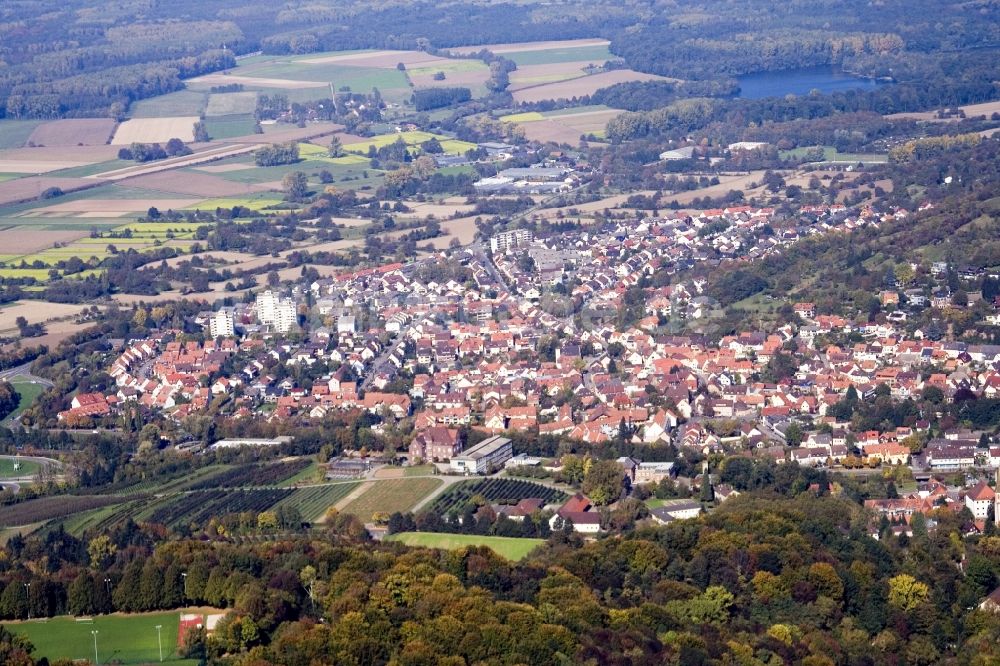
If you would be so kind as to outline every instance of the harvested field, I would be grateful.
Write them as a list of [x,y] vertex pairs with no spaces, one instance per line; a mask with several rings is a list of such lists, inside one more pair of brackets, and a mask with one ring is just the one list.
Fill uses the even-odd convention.
[[[16,319],[21,316],[25,317],[30,323],[38,323],[64,317],[74,317],[84,310],[89,308],[90,305],[53,303],[40,301],[18,300],[0,309],[0,331],[6,331],[16,329]],[[39,338],[32,338],[30,342],[34,343]]]
[[36,128],[29,137],[28,142],[37,146],[57,146],[100,145],[107,144],[115,128],[115,120],[109,119],[71,119],[57,120],[45,123]]
[[748,187],[753,183],[760,183],[763,177],[764,171],[754,171],[747,175],[731,176],[719,176],[719,184],[700,189],[672,194],[664,194],[663,199],[666,203],[674,200],[683,205],[688,204],[696,198],[720,196],[727,193],[731,190],[741,190],[749,194]]
[[231,93],[216,93],[209,96],[208,103],[205,110],[205,115],[209,117],[214,116],[221,116],[237,114],[254,114],[256,107],[258,94],[254,92],[235,92]]
[[40,125],[44,121],[36,120],[13,120],[5,119],[0,121],[0,149],[15,148],[23,146],[35,128]]
[[607,46],[611,43],[606,39],[595,38],[586,38],[571,40],[555,40],[535,42],[529,42],[457,47],[446,49],[447,51],[457,54],[469,54],[478,52],[482,49],[486,49],[498,55],[531,51],[540,51],[570,48],[580,48],[598,46]]
[[194,141],[193,125],[200,119],[196,116],[185,116],[183,117],[148,118],[134,118],[123,123],[119,126],[112,140],[112,145],[127,145],[134,142],[151,143],[156,142],[165,143],[172,138],[178,138],[186,142]]
[[0,204],[19,202],[38,198],[43,191],[56,186],[66,192],[82,189],[96,185],[95,181],[82,178],[59,178],[47,176],[33,176],[0,183]]
[[80,230],[47,230],[18,227],[0,231],[0,247],[6,255],[26,255],[50,248],[57,242],[61,243],[70,242],[89,235],[89,230],[81,226]]
[[193,167],[195,170],[210,173],[223,173],[235,171],[240,171],[256,167],[248,163],[235,163],[231,164],[209,165]]
[[[41,337],[31,338],[30,342],[34,345],[44,345],[53,350],[58,344],[79,332],[94,326],[94,322],[78,324],[71,319],[66,321],[46,322],[47,333]],[[2,348],[8,351],[13,345],[13,343]],[[47,303],[43,303],[47,306],[53,304]]]
[[412,209],[412,212],[406,213],[400,213],[395,216],[399,219],[418,219],[433,215],[441,220],[457,215],[464,215],[469,213],[474,209],[474,205],[462,204],[415,203],[408,203],[407,206]]
[[35,209],[36,213],[40,211],[43,215],[51,213],[83,213],[92,211],[111,212],[145,212],[151,207],[155,207],[165,210],[170,208],[178,210],[197,203],[202,199],[186,198],[138,199],[100,199],[94,198],[59,203]]
[[266,187],[256,184],[246,184],[227,180],[217,175],[205,174],[195,175],[176,170],[172,170],[148,174],[128,179],[127,184],[131,186],[195,196],[208,197],[214,197],[250,194],[256,192],[268,191]]
[[490,76],[489,69],[484,68],[479,70],[447,72],[444,80],[434,80],[434,72],[418,74],[409,74],[415,88],[440,87],[450,87],[454,86],[469,87],[475,96],[477,89],[481,92]]
[[69,168],[79,167],[88,164],[87,162],[55,161],[11,160],[0,160],[0,172],[26,174],[42,174]]
[[570,99],[592,94],[598,90],[619,83],[634,81],[666,80],[662,77],[628,70],[614,70],[572,80],[542,85],[523,89],[513,92],[514,101],[519,103],[561,99]]
[[[343,125],[325,122],[309,123],[305,128],[300,128],[293,125],[281,124],[263,125],[264,135],[255,134],[227,139],[228,143],[260,143],[264,141],[274,143],[292,141],[303,141],[319,137],[328,136],[344,129]],[[348,142],[346,135],[343,139],[344,143]]]
[[323,81],[300,81],[278,78],[243,76],[227,74],[209,74],[197,78],[189,79],[190,83],[207,84],[213,86],[236,84],[241,84],[248,87],[287,89],[328,88],[328,83]]
[[[940,119],[936,117],[937,110],[922,112],[910,112],[891,114],[885,116],[885,118],[890,120],[903,119],[909,119],[925,121],[946,122],[954,122],[960,119],[956,117],[952,118]],[[965,113],[967,117],[973,117],[983,115],[989,117],[994,113],[1000,113],[1000,101],[994,101],[979,104],[967,105],[960,107]]]
[[0,160],[49,162],[58,163],[93,164],[116,159],[119,148],[109,145],[81,146],[67,146],[35,147],[11,149],[0,151]]
[[616,110],[600,110],[574,114],[566,114],[543,117],[543,120],[520,123],[528,139],[544,142],[548,141],[576,145],[581,134],[594,134],[602,137],[608,121],[622,113]]

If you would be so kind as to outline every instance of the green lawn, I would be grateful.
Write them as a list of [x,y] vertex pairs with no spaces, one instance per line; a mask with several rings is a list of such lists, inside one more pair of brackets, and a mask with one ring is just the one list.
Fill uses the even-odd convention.
[[[20,398],[18,406],[7,418],[8,423],[14,421],[25,409],[31,405],[34,401],[44,390],[44,386],[19,378],[14,378],[11,383]],[[29,463],[23,462],[22,467]]]
[[40,466],[37,462],[23,459],[18,461],[20,466],[16,472],[14,469],[14,459],[10,458],[0,458],[0,478],[5,478],[27,476],[34,475],[38,470]]
[[386,540],[402,542],[410,546],[415,546],[451,550],[472,545],[482,545],[487,546],[503,557],[513,561],[519,561],[525,557],[540,544],[544,543],[544,539],[452,534],[417,532],[406,532],[386,537]]
[[78,621],[74,617],[64,616],[45,620],[5,625],[8,630],[27,636],[35,646],[34,658],[94,660],[94,637],[91,632],[97,631],[98,661],[103,664],[117,662],[126,665],[133,664],[160,663],[156,625],[160,625],[164,659],[162,663],[174,665],[198,663],[194,660],[181,660],[176,655],[179,622],[180,614],[178,610],[151,614],[96,616],[90,621]]
[[403,479],[375,481],[364,493],[349,503],[342,511],[355,515],[365,522],[370,522],[374,513],[381,512],[388,513],[409,511],[421,500],[439,488],[443,483],[441,479],[423,478]]

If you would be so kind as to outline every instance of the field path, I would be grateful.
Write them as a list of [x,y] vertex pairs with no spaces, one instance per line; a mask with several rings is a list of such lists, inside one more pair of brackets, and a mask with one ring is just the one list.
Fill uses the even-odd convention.
[[216,146],[190,155],[158,161],[148,164],[128,167],[93,175],[88,178],[115,181],[177,168],[186,167],[202,163],[221,159],[251,152],[264,145],[263,143],[252,143],[254,144]]

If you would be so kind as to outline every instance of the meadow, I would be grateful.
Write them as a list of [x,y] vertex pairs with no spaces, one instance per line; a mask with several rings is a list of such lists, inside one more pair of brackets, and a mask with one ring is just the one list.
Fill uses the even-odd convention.
[[[8,423],[15,421],[24,410],[32,404],[35,400],[45,389],[42,385],[20,377],[10,380],[19,397],[19,405],[6,419]],[[13,463],[8,459],[0,459],[0,476],[21,476],[33,474],[38,469],[38,464],[31,461],[21,461],[21,468],[19,472],[13,474]],[[6,474],[8,463],[12,474]]]
[[399,541],[409,546],[451,550],[469,546],[487,546],[495,552],[508,560],[517,561],[524,559],[530,552],[543,543],[544,539],[530,538],[521,538],[421,532],[405,532],[385,537],[387,541]]
[[[133,664],[161,663],[175,666],[196,664],[198,660],[185,660],[177,657],[177,648],[180,611],[170,611],[158,613],[97,616],[87,619],[66,616],[5,625],[8,630],[26,636],[35,646],[35,657],[46,657],[50,659],[94,660],[94,639],[93,630],[97,632],[97,659],[101,664],[119,663],[125,666]],[[160,663],[157,626],[161,627],[159,634],[164,658]]]
[[0,478],[5,478],[27,476],[33,475],[40,469],[40,464],[34,461],[25,459],[21,459],[17,461],[20,466],[16,472],[14,469],[15,459],[6,457],[0,459]]

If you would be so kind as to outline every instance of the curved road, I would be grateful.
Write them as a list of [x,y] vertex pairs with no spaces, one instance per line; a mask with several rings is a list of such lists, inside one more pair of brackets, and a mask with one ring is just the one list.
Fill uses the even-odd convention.
[[30,362],[23,364],[0,372],[0,380],[10,380],[16,378],[23,378],[29,381],[40,385],[46,388],[50,388],[55,385],[49,380],[30,374]]

